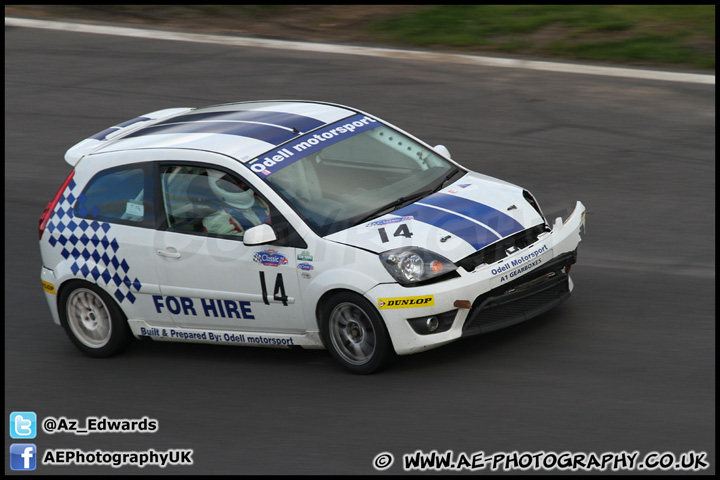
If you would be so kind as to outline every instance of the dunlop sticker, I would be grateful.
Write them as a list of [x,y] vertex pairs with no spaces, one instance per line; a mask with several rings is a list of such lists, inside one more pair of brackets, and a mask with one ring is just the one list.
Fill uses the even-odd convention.
[[382,298],[378,299],[378,308],[381,309],[410,308],[434,306],[434,295],[427,295],[425,296],[406,297],[386,298]]
[[56,294],[55,288],[54,285],[43,280],[41,280],[42,284],[44,290],[54,295]]

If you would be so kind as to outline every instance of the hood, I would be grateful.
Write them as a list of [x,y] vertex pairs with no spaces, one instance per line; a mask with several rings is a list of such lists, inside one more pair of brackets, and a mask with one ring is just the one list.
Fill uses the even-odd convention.
[[477,251],[499,240],[544,222],[543,218],[524,197],[522,188],[487,176],[471,172],[446,188],[393,212],[348,229],[329,235],[326,239],[378,253],[401,247],[417,246],[439,253],[452,262],[456,262]]

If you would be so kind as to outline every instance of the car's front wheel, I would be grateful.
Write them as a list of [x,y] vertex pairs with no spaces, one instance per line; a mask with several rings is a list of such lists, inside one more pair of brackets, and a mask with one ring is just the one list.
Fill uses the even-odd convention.
[[125,349],[132,340],[132,336],[125,316],[118,306],[107,293],[96,285],[84,282],[73,282],[62,290],[58,299],[59,312],[61,323],[73,344],[84,353],[93,357],[106,357],[116,354]]
[[396,356],[386,328],[377,310],[365,299],[359,295],[349,292],[344,292],[335,295],[326,302],[322,310],[322,320],[321,331],[324,343],[326,347],[334,358],[351,371],[358,374],[369,374],[386,367]]

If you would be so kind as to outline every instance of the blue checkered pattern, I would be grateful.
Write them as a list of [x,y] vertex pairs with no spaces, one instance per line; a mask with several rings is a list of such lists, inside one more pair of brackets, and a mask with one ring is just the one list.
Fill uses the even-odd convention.
[[[62,258],[74,260],[70,270],[75,275],[108,287],[119,302],[127,301],[134,303],[137,297],[133,292],[140,292],[142,285],[139,280],[128,275],[130,268],[128,262],[117,254],[121,247],[112,234],[111,224],[92,220],[100,214],[95,206],[89,211],[85,208],[84,194],[78,195],[76,182],[72,179],[66,188],[56,206],[46,228],[51,234],[49,241],[50,245],[61,250]],[[73,208],[74,204],[79,215],[86,218],[75,217]]]

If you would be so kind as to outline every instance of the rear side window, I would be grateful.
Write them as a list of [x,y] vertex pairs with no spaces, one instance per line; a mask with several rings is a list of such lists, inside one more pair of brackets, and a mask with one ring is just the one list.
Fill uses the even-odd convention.
[[75,216],[83,218],[101,221],[147,227],[154,227],[154,207],[152,198],[151,175],[147,165],[128,165],[103,171],[93,177],[77,200],[74,209]]

